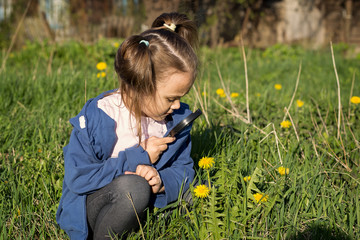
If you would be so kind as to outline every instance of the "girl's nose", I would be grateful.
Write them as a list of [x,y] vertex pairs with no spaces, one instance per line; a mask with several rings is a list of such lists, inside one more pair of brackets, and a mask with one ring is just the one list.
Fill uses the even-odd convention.
[[176,102],[175,100],[171,106],[171,109],[176,110],[174,109],[179,109],[180,107],[180,100],[176,100]]

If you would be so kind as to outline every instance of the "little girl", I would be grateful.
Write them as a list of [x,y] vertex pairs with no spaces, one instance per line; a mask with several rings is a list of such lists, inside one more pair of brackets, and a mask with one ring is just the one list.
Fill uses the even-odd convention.
[[163,207],[177,199],[181,189],[187,190],[194,177],[193,162],[190,156],[191,146],[190,133],[191,125],[175,137],[163,137],[173,127],[191,113],[188,106],[179,100],[188,93],[192,86],[196,77],[198,61],[195,52],[198,42],[196,25],[183,14],[173,13],[166,13],[159,16],[152,24],[152,28],[138,35],[131,36],[122,43],[117,52],[114,65],[119,79],[119,88],[106,92],[87,102],[79,114],[70,120],[73,128],[69,143],[64,149],[64,158],[65,172],[63,184],[63,191],[56,217],[61,228],[65,230],[71,239],[107,239],[111,236],[119,236],[138,227],[137,213],[141,219],[147,206]]

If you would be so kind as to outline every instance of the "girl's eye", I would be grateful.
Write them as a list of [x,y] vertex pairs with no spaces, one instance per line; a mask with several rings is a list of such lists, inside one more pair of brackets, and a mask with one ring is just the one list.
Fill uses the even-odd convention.
[[168,99],[168,101],[172,103],[173,102],[177,99]]

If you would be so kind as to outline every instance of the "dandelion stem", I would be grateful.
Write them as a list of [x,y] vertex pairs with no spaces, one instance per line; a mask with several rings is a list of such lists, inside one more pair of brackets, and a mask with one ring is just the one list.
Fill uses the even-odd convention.
[[211,185],[210,176],[209,172],[211,171],[207,170],[208,181],[209,189],[211,189]]
[[[300,61],[298,74],[295,87],[292,97],[292,98],[287,109],[290,109],[294,99],[297,91],[298,85],[300,78],[301,71],[302,67],[302,61],[301,63]],[[290,112],[287,112],[284,117],[283,120],[284,122],[286,118],[289,113]]]
[[335,62],[334,54],[333,49],[332,42],[330,42],[331,50],[333,65],[337,82],[337,86],[338,100],[338,129],[337,136],[338,140],[340,136],[341,116],[341,106],[340,89],[340,84],[338,75]]
[[278,141],[279,143],[279,139],[278,139],[274,124],[272,124],[275,137],[276,144],[278,152],[280,163],[283,164],[280,151]]
[[208,118],[208,114],[205,108],[202,100],[199,95],[199,93],[195,86],[193,84],[194,93],[195,91],[196,98],[198,101],[201,107],[205,117],[206,121],[208,125],[209,127],[210,125],[210,123]]
[[299,138],[295,125],[289,112],[287,108],[285,106],[286,114],[287,115],[288,115],[293,127],[297,140],[299,143]]
[[353,74],[352,83],[350,92],[349,101],[348,116],[349,119],[350,117],[351,103],[351,99],[353,92],[354,85],[355,79],[355,71],[354,69]]
[[241,38],[242,51],[244,62],[245,79],[246,87],[246,101],[247,113],[247,117],[248,123],[251,123],[251,118],[249,105],[248,88],[248,78],[247,67],[247,63],[246,56],[244,48],[243,39]]

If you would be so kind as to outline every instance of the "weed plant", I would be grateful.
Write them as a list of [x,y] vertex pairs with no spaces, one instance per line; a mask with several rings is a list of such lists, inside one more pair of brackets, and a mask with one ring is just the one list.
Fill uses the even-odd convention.
[[[342,44],[336,44],[332,55],[329,47],[319,50],[306,50],[297,46],[276,45],[264,50],[246,49],[246,60],[240,48],[214,49],[202,48],[199,53],[201,64],[197,81],[193,89],[183,100],[189,104],[193,110],[201,108],[205,114],[194,124],[192,132],[192,156],[195,162],[196,178],[201,181],[208,180],[209,191],[203,199],[194,196],[191,204],[180,199],[164,209],[148,210],[148,218],[142,225],[142,230],[128,234],[129,239],[360,239],[360,178],[359,174],[360,154],[360,105],[350,102],[351,97],[360,95],[359,80],[359,56],[347,57],[352,51],[352,47]],[[21,50],[11,53],[1,73],[0,104],[0,194],[0,239],[67,239],[66,234],[56,225],[55,214],[61,194],[64,171],[62,149],[68,142],[72,128],[68,120],[80,111],[86,100],[103,92],[117,87],[117,80],[113,70],[113,59],[119,43],[114,40],[103,40],[91,45],[75,42],[68,42],[60,44],[28,43]],[[214,166],[207,171],[198,167],[198,161],[204,157],[214,157]],[[103,75],[96,68],[98,62],[108,63]],[[338,74],[340,85],[338,89],[335,70]],[[249,81],[247,93],[245,75]],[[217,89],[223,89],[223,94],[217,94]],[[332,59],[333,55],[336,64],[335,68]]]

